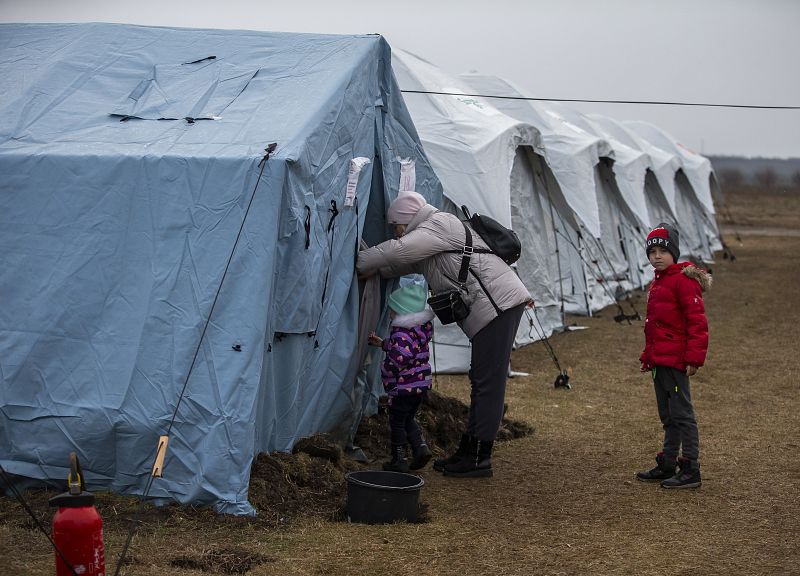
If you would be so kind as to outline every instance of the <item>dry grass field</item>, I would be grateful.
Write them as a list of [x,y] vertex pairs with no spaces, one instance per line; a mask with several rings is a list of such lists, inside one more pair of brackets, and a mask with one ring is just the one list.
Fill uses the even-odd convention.
[[[636,361],[643,342],[641,322],[616,324],[613,309],[570,321],[589,329],[554,335],[551,342],[562,364],[570,367],[572,390],[554,389],[556,370],[544,346],[538,343],[513,352],[512,368],[531,374],[508,381],[508,418],[533,426],[534,433],[496,444],[493,479],[447,479],[428,468],[422,471],[424,522],[373,526],[342,521],[342,470],[351,465],[303,454],[259,458],[250,497],[264,499],[257,519],[223,517],[186,507],[147,509],[119,574],[148,576],[216,574],[281,575],[468,575],[800,574],[800,366],[797,327],[800,322],[800,191],[770,194],[747,190],[727,194],[722,228],[736,261],[720,258],[713,266],[714,286],[705,298],[712,334],[707,364],[692,381],[701,438],[702,487],[696,490],[668,491],[633,480],[635,471],[650,467],[661,440],[651,383]],[[0,498],[0,574],[39,575],[54,574],[51,546],[13,498]],[[124,543],[135,500],[100,494],[98,506],[104,518],[107,571],[112,575]],[[437,392],[466,401],[469,394],[465,376],[438,377]],[[26,493],[36,516],[48,523],[47,493]],[[269,492],[269,487],[292,477],[290,488]],[[643,313],[645,300],[637,293],[635,304]],[[277,471],[271,483],[266,470]]]

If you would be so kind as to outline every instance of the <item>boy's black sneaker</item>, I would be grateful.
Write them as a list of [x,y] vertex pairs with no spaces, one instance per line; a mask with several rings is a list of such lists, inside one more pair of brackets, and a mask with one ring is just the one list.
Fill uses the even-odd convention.
[[661,482],[661,487],[669,489],[696,488],[701,487],[701,476],[699,463],[686,460],[679,460],[678,472],[672,477]]
[[662,481],[673,477],[676,472],[676,459],[666,459],[662,451],[656,455],[656,461],[657,465],[653,468],[644,472],[637,472],[636,476],[637,480],[648,482]]

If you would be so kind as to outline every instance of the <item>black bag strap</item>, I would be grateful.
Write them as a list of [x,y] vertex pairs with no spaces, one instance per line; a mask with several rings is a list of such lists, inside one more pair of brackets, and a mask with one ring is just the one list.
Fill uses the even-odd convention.
[[465,234],[465,244],[462,250],[462,260],[458,278],[458,282],[463,289],[466,282],[469,269],[470,260],[473,253],[474,253],[471,232],[468,227],[464,224]]

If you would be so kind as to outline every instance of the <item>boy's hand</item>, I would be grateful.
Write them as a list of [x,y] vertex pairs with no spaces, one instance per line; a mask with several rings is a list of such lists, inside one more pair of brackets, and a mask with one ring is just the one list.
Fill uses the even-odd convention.
[[369,345],[381,347],[383,342],[383,339],[378,336],[373,332],[370,332],[370,333],[368,337],[368,341]]
[[698,369],[698,367],[693,365],[687,365],[686,371],[686,375],[689,377],[693,376],[697,373]]

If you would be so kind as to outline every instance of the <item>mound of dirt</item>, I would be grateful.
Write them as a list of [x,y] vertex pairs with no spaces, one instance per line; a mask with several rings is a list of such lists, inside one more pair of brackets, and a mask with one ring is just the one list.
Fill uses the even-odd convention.
[[[362,451],[367,460],[360,462],[347,457],[342,449],[322,434],[299,440],[291,454],[279,452],[258,455],[251,471],[249,499],[262,519],[277,524],[283,524],[300,515],[321,517],[341,521],[346,500],[345,474],[354,470],[379,467],[389,453],[389,423],[385,405],[381,405],[377,414],[361,420],[352,446]],[[417,415],[426,439],[433,452],[438,455],[443,455],[455,449],[466,424],[469,407],[459,400],[431,390]],[[496,440],[501,441],[529,435],[535,430],[528,424],[504,418]]]

